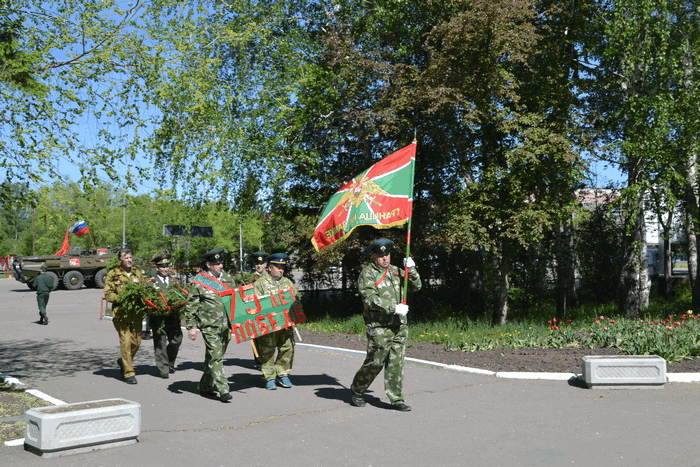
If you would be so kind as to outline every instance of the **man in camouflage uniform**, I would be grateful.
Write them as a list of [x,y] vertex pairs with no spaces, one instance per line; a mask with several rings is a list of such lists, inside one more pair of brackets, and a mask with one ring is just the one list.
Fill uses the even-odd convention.
[[[277,386],[276,380],[283,388],[291,388],[292,384],[289,378],[293,364],[294,348],[293,328],[291,327],[258,337],[258,348],[262,364],[263,377],[266,382],[266,389],[275,390]],[[255,295],[265,295],[285,289],[292,288],[296,300],[300,302],[300,294],[290,279],[283,276],[289,257],[284,253],[276,253],[267,257],[267,270],[254,284]],[[275,360],[275,350],[278,354]]]
[[[405,353],[405,344],[408,337],[407,319],[408,305],[401,304],[401,292],[403,277],[399,268],[390,264],[393,242],[387,239],[381,238],[370,245],[371,263],[363,269],[358,279],[358,288],[364,306],[363,317],[366,325],[367,341],[367,356],[353,380],[351,387],[351,404],[358,407],[365,407],[365,402],[362,396],[384,367],[384,375],[385,391],[394,409],[402,411],[410,411],[411,407],[405,404],[402,391]],[[407,257],[406,264],[409,270],[409,285],[411,290],[419,290],[422,284],[412,259]]]
[[199,274],[191,281],[193,288],[188,298],[185,307],[184,318],[188,332],[188,337],[192,340],[196,339],[198,328],[202,334],[206,348],[203,373],[198,388],[202,396],[226,402],[232,399],[223,365],[223,358],[231,337],[231,331],[228,312],[224,304],[223,296],[231,293],[231,289],[236,287],[234,280],[229,274],[223,271],[223,248],[217,248],[206,253],[203,257],[206,271]]
[[127,249],[121,249],[118,254],[120,265],[110,270],[105,279],[104,294],[107,301],[112,303],[112,322],[119,335],[121,357],[116,361],[122,372],[123,380],[128,384],[137,384],[133,363],[133,359],[141,344],[142,312],[126,314],[121,308],[117,298],[125,285],[129,283],[138,283],[144,281],[144,276],[138,268],[133,267],[132,252]]
[[[150,314],[150,322],[152,327],[155,359],[157,369],[161,378],[168,379],[170,373],[175,373],[175,362],[183,337],[179,310],[175,310],[167,315]],[[156,268],[156,275],[146,280],[149,285],[156,288],[164,294],[171,288],[179,286],[179,280],[170,270],[170,255],[161,254],[152,258]],[[183,292],[183,301],[185,296]]]

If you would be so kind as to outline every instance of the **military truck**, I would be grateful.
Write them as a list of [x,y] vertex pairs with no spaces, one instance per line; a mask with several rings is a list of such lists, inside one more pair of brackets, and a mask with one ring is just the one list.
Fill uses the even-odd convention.
[[54,290],[62,284],[67,290],[76,290],[81,288],[84,284],[89,287],[104,288],[104,279],[107,273],[106,266],[109,259],[116,255],[107,249],[85,250],[78,246],[72,246],[67,254],[61,256],[55,255],[33,256],[14,256],[12,263],[12,272],[17,281],[27,284],[30,289],[35,290],[33,286],[33,280],[41,271],[41,266],[45,264],[48,268],[47,273],[54,278]]

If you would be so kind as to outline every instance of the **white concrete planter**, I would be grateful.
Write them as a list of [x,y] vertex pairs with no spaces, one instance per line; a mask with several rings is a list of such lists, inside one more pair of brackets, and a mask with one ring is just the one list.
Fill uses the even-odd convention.
[[631,355],[633,356],[586,356],[582,358],[582,378],[588,388],[617,388],[621,389],[640,388],[662,388],[667,381],[666,372],[666,360],[658,356]]
[[26,413],[25,449],[43,457],[52,457],[78,453],[136,443],[140,430],[140,404],[122,399],[105,399],[101,400],[30,409]]

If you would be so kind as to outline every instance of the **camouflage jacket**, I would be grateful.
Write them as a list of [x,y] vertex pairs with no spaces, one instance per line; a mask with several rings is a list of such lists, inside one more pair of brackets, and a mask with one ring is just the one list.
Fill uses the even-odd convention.
[[[403,280],[402,270],[391,264],[388,269],[381,269],[372,262],[362,270],[358,279],[358,288],[364,307],[363,314],[366,322],[372,322],[386,325],[406,323],[406,316],[395,315],[395,306],[401,303]],[[414,269],[409,275],[409,290],[416,291],[420,289],[422,285],[418,272]]]
[[[229,318],[227,315],[223,300],[217,291],[213,290],[195,282],[192,282],[191,292],[188,296],[183,315],[187,329],[191,329],[195,327],[210,326],[228,325]],[[222,289],[228,289],[235,288],[236,284],[233,278],[224,271],[217,281]],[[192,280],[197,281],[200,274]],[[213,277],[206,273],[208,277]]]
[[137,267],[131,267],[131,271],[128,275],[119,265],[109,271],[105,278],[104,294],[107,301],[112,303],[112,317],[120,317],[119,308],[118,297],[124,286],[129,283],[137,283],[145,281],[142,273]]
[[301,296],[291,280],[286,277],[282,277],[279,284],[270,276],[268,272],[264,272],[254,283],[254,291],[256,295],[266,295],[272,292],[285,289],[292,288],[295,297],[297,301],[301,301]]

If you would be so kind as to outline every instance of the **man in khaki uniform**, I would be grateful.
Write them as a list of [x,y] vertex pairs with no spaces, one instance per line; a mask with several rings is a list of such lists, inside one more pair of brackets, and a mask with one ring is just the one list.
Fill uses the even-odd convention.
[[[263,376],[266,382],[266,389],[275,391],[278,382],[283,388],[291,388],[292,384],[289,378],[293,364],[294,352],[293,328],[288,329],[284,329],[258,337],[260,357],[262,361],[262,368]],[[267,257],[267,271],[254,284],[255,295],[265,295],[292,287],[296,299],[301,300],[298,291],[290,279],[284,277],[284,272],[288,264],[289,257],[284,253],[276,253]]]
[[[267,266],[266,259],[269,254],[262,251],[258,251],[252,254],[253,268],[254,268],[253,275],[253,281],[257,281],[266,271]],[[259,370],[262,368],[262,361],[259,355],[260,342],[258,338],[252,339],[252,344],[254,348],[254,367]]]
[[127,249],[121,249],[118,254],[120,265],[110,271],[105,278],[104,294],[106,300],[112,304],[112,322],[119,335],[121,357],[116,361],[122,372],[123,380],[128,384],[137,384],[133,363],[133,359],[140,346],[143,315],[142,311],[128,313],[120,308],[119,295],[125,285],[129,283],[138,283],[144,281],[144,277],[139,269],[133,267],[133,260],[131,251]]

